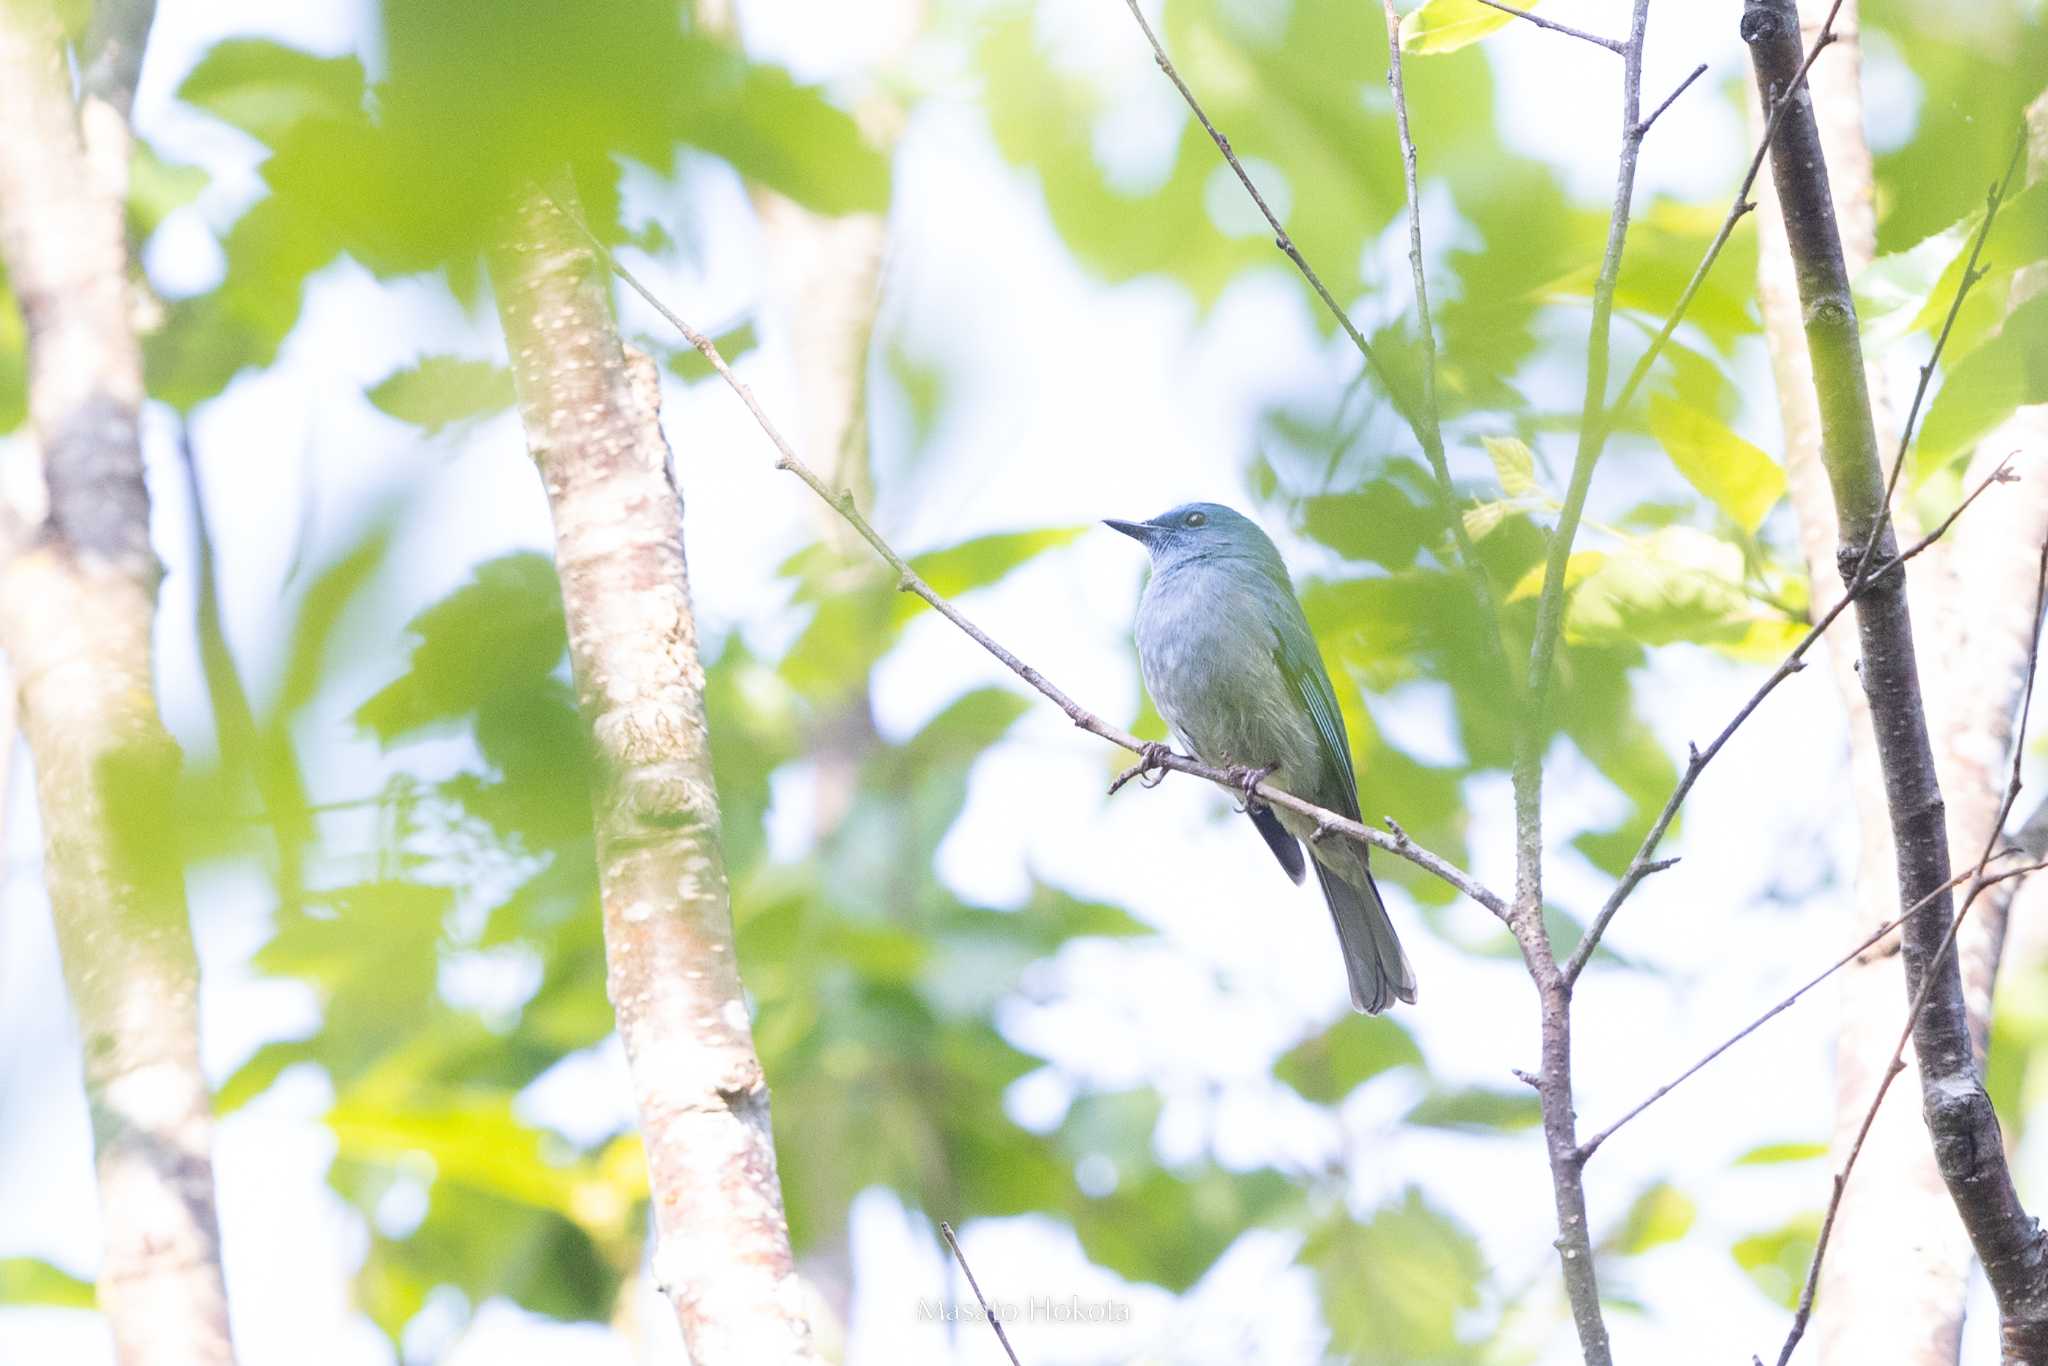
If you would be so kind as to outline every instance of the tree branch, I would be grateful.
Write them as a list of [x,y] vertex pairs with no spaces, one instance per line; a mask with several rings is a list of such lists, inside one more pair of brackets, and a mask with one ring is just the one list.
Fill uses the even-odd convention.
[[[0,258],[28,329],[29,414],[48,492],[46,520],[0,573],[0,629],[34,763],[46,850],[44,872],[66,983],[82,1036],[85,1092],[91,1110],[102,1237],[99,1301],[123,1366],[230,1366],[233,1360],[211,1163],[212,1115],[199,1055],[198,978],[178,842],[162,833],[174,806],[181,758],[157,711],[151,651],[159,568],[151,547],[139,428],[143,392],[140,349],[129,318],[123,199],[93,165],[50,6],[0,2]],[[125,123],[104,105],[105,146],[126,149]]]
[[[1863,671],[1893,831],[1901,902],[1923,905],[1902,926],[1906,981],[1914,1004],[1910,1029],[1921,1074],[1923,1107],[1939,1167],[1997,1298],[2008,1360],[2048,1360],[2048,1239],[2022,1206],[2012,1181],[1996,1119],[1975,1065],[1952,937],[1962,917],[1949,915],[1950,860],[1944,808],[1919,682],[1903,568],[1873,582],[1855,605]],[[1868,545],[1889,559],[1893,540],[1855,313],[1818,130],[1809,100],[1788,101],[1771,161],[1797,282],[1820,410],[1823,460],[1839,516],[1838,564],[1847,579]],[[1741,29],[1766,101],[1781,100],[1803,75],[1797,7],[1791,0],[1747,0]]]
[[1653,860],[1654,853],[1702,771],[1778,685],[1805,667],[1805,656],[1864,590],[1941,540],[1958,519],[1992,484],[2017,481],[2008,466],[2001,466],[1977,484],[1931,532],[1873,572],[1866,567],[1841,597],[1823,614],[1703,751],[1691,746],[1686,769],[1621,878],[1563,969],[1568,982],[1576,982],[1619,910],[1643,879],[1663,866]]
[[[1834,1181],[1792,1324],[1776,1364],[1786,1366],[1811,1316],[1821,1267],[1851,1173],[1893,1080],[1905,1069],[1903,1054],[1940,980],[1938,973],[1925,973],[1878,1086]],[[2026,723],[2030,714],[2041,640],[2042,609],[2048,601],[2048,539],[2043,540],[2037,574],[2033,633],[2019,723],[2014,732],[2010,778],[1997,815],[1991,823],[1983,852],[1967,877],[1971,886],[1949,925],[1936,956],[1938,960],[1949,956],[1965,917],[1986,887],[2037,870],[2041,864],[2027,865],[1987,879],[1986,869],[2020,790]],[[2034,1361],[2026,1324],[2016,1325],[2001,1296],[2002,1335],[2007,1343],[2006,1361]],[[2030,1267],[2036,1295],[2043,1266],[2037,1250],[2035,1264]],[[1953,878],[1930,896],[1944,897],[1961,879]],[[1925,1108],[1931,1132],[1935,1126],[1935,1109],[1931,1102]],[[1903,920],[1909,920],[1922,909],[1917,906]],[[1938,1159],[1942,1138],[1935,1132]],[[2032,1233],[2037,1246],[2041,1236],[2037,1227]],[[1964,1224],[1975,1234],[1966,1211]]]
[[735,954],[694,617],[683,547],[682,507],[659,422],[659,375],[649,358],[623,350],[610,310],[608,281],[575,233],[568,204],[535,189],[521,197],[489,262],[529,445],[549,501],[574,682],[595,762],[592,799],[608,987],[628,1061],[647,1158],[657,1234],[656,1277],[675,1309],[692,1361],[707,1366],[819,1361],[798,1295],[770,1129],[768,1089],[758,1062]]
[[1000,1316],[993,1312],[981,1290],[950,1223],[942,1220],[939,1225],[940,1231],[976,1298],[985,1318],[990,1324],[1011,1366],[1020,1366],[1019,1360],[1002,1324]]
[[1557,22],[1528,11],[1510,6],[1497,0],[1481,0],[1482,4],[1526,21],[1539,28],[1584,41],[1625,57],[1628,52],[1628,45],[1621,41]]
[[1442,441],[1440,416],[1434,389],[1434,345],[1422,266],[1414,147],[1408,136],[1405,96],[1401,84],[1398,24],[1389,5],[1390,49],[1389,81],[1395,100],[1405,168],[1413,266],[1425,359],[1422,411],[1411,411],[1374,350],[1297,247],[1235,154],[1226,136],[1217,128],[1177,70],[1135,0],[1125,1],[1161,68],[1210,137],[1275,234],[1275,245],[1290,259],[1346,333],[1421,445],[1436,482],[1440,508],[1481,614],[1483,645],[1504,688],[1513,686],[1492,592],[1460,512]]
[[[1239,796],[1247,793],[1241,772],[1209,766],[1132,735],[1082,706],[989,635],[928,584],[864,517],[849,491],[834,492],[794,451],[745,383],[737,377],[709,337],[694,328],[647,287],[572,215],[588,242],[610,269],[697,349],[740,398],[778,452],[776,468],[792,473],[833,508],[897,575],[897,588],[921,599],[1068,716],[1075,726],[1136,754],[1151,767],[1168,769],[1201,778]],[[1508,908],[1504,898],[1452,863],[1406,838],[1385,833],[1302,799],[1261,780],[1250,786],[1249,795],[1317,821],[1320,834],[1338,834],[1405,859],[1449,884],[1505,921]]]

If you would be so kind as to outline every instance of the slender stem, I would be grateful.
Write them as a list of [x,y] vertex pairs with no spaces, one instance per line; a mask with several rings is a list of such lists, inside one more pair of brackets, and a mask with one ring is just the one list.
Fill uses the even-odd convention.
[[1526,21],[1539,28],[1582,40],[1626,57],[1628,53],[1628,45],[1621,41],[1557,22],[1523,9],[1516,8],[1496,0],[1480,0],[1483,4]]
[[940,1231],[973,1292],[986,1320],[990,1325],[1012,1366],[1020,1366],[1018,1357],[1008,1338],[999,1316],[993,1312],[981,1290],[950,1223],[941,1220],[939,1225]]
[[[1973,240],[1965,268],[1927,361],[1920,368],[1916,389],[1901,431],[1898,449],[1885,486],[1885,503],[1889,508],[1904,469],[1917,421],[1933,374],[1946,345],[1965,299],[1984,273],[1977,268],[1986,239],[2020,169],[2026,144],[2026,131],[2021,129],[2004,177],[1988,190],[1984,218]],[[1858,561],[1856,577],[1861,577],[1875,550],[1875,539],[1864,546]]]
[[[1921,908],[1917,905],[1881,925],[1834,962],[1715,1047],[1668,1082],[1661,1085],[1617,1119],[1582,1142],[1579,1151],[1581,1162],[1589,1158],[1615,1133],[1783,1011],[1898,928],[1906,918]],[[1985,879],[1985,886],[1995,885],[2048,868],[2048,859],[2004,870]],[[1956,876],[1933,895],[1939,895],[1982,874],[1977,868]]]
[[1618,911],[1645,877],[1669,864],[1653,860],[1653,855],[1702,771],[1778,685],[1805,667],[1805,656],[1857,597],[1875,583],[1940,540],[1971,505],[1993,484],[2017,481],[2009,466],[2001,466],[1978,483],[1934,530],[1872,572],[1868,568],[1816,622],[1703,751],[1692,747],[1687,767],[1622,876],[1563,969],[1567,982],[1576,982]]
[[1457,494],[1448,467],[1441,427],[1441,409],[1437,392],[1437,356],[1424,261],[1416,148],[1411,133],[1406,97],[1399,15],[1392,0],[1382,0],[1389,48],[1387,81],[1391,92],[1404,171],[1404,188],[1409,230],[1409,257],[1418,317],[1418,337],[1421,350],[1421,405],[1412,425],[1435,479],[1439,506],[1480,611],[1483,640],[1494,673],[1504,691],[1515,687],[1502,638],[1492,589],[1458,505]]
[[1647,349],[1637,361],[1605,417],[1610,428],[1619,420],[1679,325],[1740,220],[1756,207],[1748,197],[1763,167],[1783,119],[1799,92],[1805,88],[1808,73],[1821,52],[1838,40],[1833,25],[1845,0],[1835,0],[1791,85],[1780,97],[1771,102],[1765,127],[1726,216],[1672,310]]
[[1570,1018],[1572,983],[1558,967],[1543,918],[1541,794],[1547,694],[1562,621],[1565,564],[1581,519],[1592,473],[1608,428],[1604,420],[1614,294],[1627,233],[1643,125],[1641,117],[1641,71],[1649,0],[1635,0],[1624,56],[1620,153],[1607,244],[1595,285],[1577,454],[1546,565],[1513,764],[1516,826],[1516,889],[1510,924],[1538,993],[1541,1012],[1542,1064],[1537,1082],[1560,1234],[1557,1241],[1568,1297],[1586,1366],[1609,1366],[1612,1356],[1602,1311],[1586,1210],[1572,1093]]
[[1668,109],[1709,69],[1705,62],[1696,66],[1680,83],[1638,126],[1639,136],[1645,136],[1657,119]]

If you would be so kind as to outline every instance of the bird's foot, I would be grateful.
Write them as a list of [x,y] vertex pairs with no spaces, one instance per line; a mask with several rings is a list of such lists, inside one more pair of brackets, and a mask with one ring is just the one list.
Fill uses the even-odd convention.
[[1230,776],[1243,792],[1243,804],[1237,809],[1241,812],[1248,812],[1259,804],[1256,789],[1259,783],[1272,774],[1281,766],[1275,762],[1256,768],[1247,766],[1230,770]]
[[1170,747],[1158,742],[1147,742],[1139,751],[1139,761],[1121,772],[1110,785],[1107,793],[1112,796],[1135,777],[1146,788],[1157,787],[1166,774],[1165,760],[1173,755]]

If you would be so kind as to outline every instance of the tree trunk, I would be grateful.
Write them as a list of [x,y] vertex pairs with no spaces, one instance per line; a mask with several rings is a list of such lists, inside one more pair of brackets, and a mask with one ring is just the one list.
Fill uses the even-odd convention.
[[[1856,635],[1830,633],[1836,679],[1850,722],[1853,772],[1864,848],[1857,888],[1858,937],[1978,858],[1999,810],[2013,713],[2031,636],[2031,571],[2044,526],[2039,495],[2008,501],[1997,529],[1966,521],[1929,569],[1914,571],[1912,603],[1936,667],[1922,710],[1905,587],[1896,574],[1858,602]],[[1877,374],[1865,371],[1847,295],[1847,275],[1868,262],[1875,242],[1868,151],[1862,137],[1853,3],[1836,20],[1843,41],[1813,64],[1810,112],[1794,108],[1773,151],[1774,186],[1760,197],[1761,277],[1767,331],[1787,434],[1788,474],[1817,601],[1832,600],[1868,537],[1888,534],[1882,475],[1897,451]],[[1924,1120],[1905,1103],[1881,1111],[1844,1200],[1815,1307],[1823,1354],[1837,1361],[1955,1362],[1972,1245],[1957,1214],[1957,1174],[1944,1179]],[[1932,953],[1948,928],[1949,898],[1941,897],[1908,924],[1903,941],[1913,988],[1931,971],[1938,979],[1915,1033],[1914,1067],[1938,1060],[1931,1086],[1915,1075],[1932,1110],[1966,1108],[1988,1121],[1988,1107],[1950,1103],[1975,1087],[2003,924],[1995,909],[1980,903],[1957,943],[1963,972]],[[1843,974],[1835,1155],[1838,1166],[1875,1092],[1910,1000],[1897,937],[1881,944]],[[1758,54],[1776,30],[1779,53],[1790,53],[1798,38],[1790,1],[1751,2],[1743,22]],[[1972,1179],[1977,1190],[2000,1186],[2002,1159]],[[1825,5],[1817,5],[1802,38],[1810,45]],[[2017,539],[2019,554],[1977,538]]]
[[46,505],[16,517],[19,543],[0,580],[0,640],[19,688],[20,721],[33,757],[45,836],[45,876],[69,993],[79,1020],[94,1137],[104,1249],[98,1293],[122,1366],[225,1366],[233,1361],[213,1190],[209,1096],[199,1063],[196,972],[178,840],[166,834],[181,759],[155,708],[151,643],[159,569],[151,549],[137,420],[143,393],[139,347],[129,319],[124,213],[127,94],[150,15],[147,5],[119,7],[128,26],[101,37],[99,57],[125,42],[114,62],[92,61],[82,131],[56,26],[46,7],[0,0],[0,253],[28,329],[30,427],[41,449]]
[[816,1359],[793,1270],[769,1122],[768,1091],[758,1062],[735,957],[703,698],[703,683],[682,543],[682,506],[658,419],[659,379],[650,359],[623,349],[610,310],[607,274],[550,196],[535,190],[521,201],[491,264],[527,436],[549,500],[575,683],[595,762],[593,800],[610,998],[628,1057],[649,1164],[657,1236],[656,1277],[673,1302],[695,1366],[740,1366]]

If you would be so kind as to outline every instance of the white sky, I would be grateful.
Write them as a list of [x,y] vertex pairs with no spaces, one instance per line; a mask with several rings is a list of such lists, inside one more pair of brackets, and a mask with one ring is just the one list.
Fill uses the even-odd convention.
[[[1074,1083],[1157,1084],[1169,1101],[1157,1142],[1169,1156],[1211,1146],[1228,1160],[1354,1158],[1361,1210],[1415,1181],[1479,1232],[1504,1288],[1555,1286],[1551,1198],[1538,1140],[1480,1140],[1395,1126],[1413,1092],[1399,1079],[1368,1088],[1334,1122],[1269,1082],[1271,1055],[1344,1011],[1343,980],[1314,891],[1289,888],[1220,795],[1185,780],[1100,801],[1113,756],[1042,705],[975,771],[967,813],[940,853],[941,874],[978,900],[1014,898],[1028,873],[1130,905],[1170,934],[1174,954],[1083,947],[1060,961],[1072,1008],[1017,1007],[1013,1035],[1063,1064],[1018,1090],[1019,1112],[1054,1115]],[[895,266],[885,324],[916,350],[945,353],[959,392],[909,521],[884,527],[906,551],[996,529],[1145,514],[1197,495],[1244,504],[1241,471],[1258,408],[1276,390],[1345,383],[1354,358],[1311,337],[1300,291],[1276,272],[1241,279],[1203,321],[1174,286],[1152,280],[1105,288],[1072,266],[1024,177],[995,157],[964,75],[934,45],[914,66],[928,90],[898,158]],[[498,354],[493,328],[422,285],[383,286],[345,265],[323,273],[281,361],[203,411],[197,426],[232,638],[252,679],[271,675],[275,597],[309,505],[313,544],[330,549],[384,492],[407,487],[412,505],[375,611],[394,622],[445,593],[480,557],[547,542],[546,509],[510,417],[434,444],[367,408],[360,389],[424,353]],[[1833,924],[1771,903],[1773,886],[1809,887],[1849,856],[1854,833],[1818,824],[1813,808],[1848,780],[1832,684],[1816,669],[1789,682],[1733,743],[1692,798],[1675,852],[1718,851],[1646,883],[1610,936],[1616,950],[1666,969],[1663,979],[1593,970],[1577,1004],[1579,1114],[1597,1128],[1833,957]],[[1730,1159],[1760,1142],[1821,1137],[1829,1115],[1831,998],[1822,992],[1626,1130],[1591,1168],[1593,1223],[1608,1226],[1649,1180],[1670,1179],[1700,1204],[1695,1234],[1629,1265],[1625,1289],[1651,1312],[1610,1316],[1619,1357],[1677,1363],[1769,1355],[1785,1319],[1735,1268],[1727,1245],[1824,1199],[1821,1165],[1730,1170]],[[296,1079],[221,1123],[216,1168],[242,1360],[370,1366],[390,1356],[348,1300],[363,1233],[325,1186],[324,1088]],[[89,1135],[40,881],[33,803],[18,764],[9,800],[0,917],[0,1255],[39,1254],[88,1274],[97,1255]],[[1188,1300],[1119,1286],[1053,1224],[1026,1219],[972,1225],[965,1237],[983,1284],[1003,1295],[1128,1299],[1132,1321],[1116,1329],[1015,1325],[1024,1360],[1310,1361],[1316,1349],[1313,1296],[1282,1235],[1249,1236]],[[709,384],[668,396],[699,612],[715,632],[779,605],[772,569],[815,525],[802,486],[772,471],[767,445],[730,393]],[[196,56],[221,36],[264,32],[324,53],[353,50],[363,23],[351,5],[169,0],[161,8],[137,107],[138,126],[172,157],[205,161],[216,187],[167,226],[148,263],[163,287],[202,288],[219,268],[211,240],[257,192],[255,146],[175,104],[170,93]],[[1138,700],[1127,635],[1143,557],[1102,530],[966,604],[978,622],[1088,705],[1116,717]],[[1405,1017],[1442,1078],[1500,1085],[1536,1060],[1534,1000],[1517,963],[1469,958],[1420,928],[1393,892],[1424,995]],[[1611,180],[1618,65],[1607,53],[1545,33],[1494,39],[1503,126],[1530,154],[1558,159],[1575,191],[1603,197]],[[1664,3],[1654,8],[1646,89],[1659,98],[1698,60],[1710,75],[1657,125],[1638,192],[1719,193],[1745,150],[1741,123],[1714,88],[1742,71],[1731,6]],[[852,1221],[858,1280],[852,1362],[997,1361],[984,1328],[919,1322],[917,1300],[956,1293],[931,1234],[883,1193],[869,1193]],[[259,1043],[307,1022],[309,999],[246,968],[267,927],[261,886],[224,877],[199,886],[207,1066],[219,1080]],[[191,644],[188,512],[162,424],[152,424],[152,473],[167,580],[160,637],[166,718],[189,747],[210,749],[210,725]],[[760,270],[742,196],[728,175],[700,175],[704,270],[652,273],[654,287],[700,324],[747,312]],[[884,666],[875,691],[885,732],[907,734],[963,688],[1009,676],[937,619],[923,618]],[[815,0],[741,4],[749,45],[809,78],[835,80],[865,57],[862,7]],[[1168,145],[1179,116],[1121,6],[1106,0],[1046,0],[1043,19],[1125,87],[1118,95]],[[1699,650],[1663,654],[1646,684],[1670,749],[1719,729],[1756,677]],[[456,1363],[631,1360],[615,1338],[490,1305],[447,1359]],[[109,1361],[104,1330],[87,1314],[0,1312],[0,1361]],[[609,1053],[551,1082],[543,1110],[625,1113],[622,1071]],[[1474,873],[1510,885],[1508,792],[1495,780],[1473,785]],[[769,410],[798,425],[776,319],[742,369]],[[1555,810],[1608,807],[1613,793],[1575,757],[1561,752],[1548,788]],[[380,761],[340,734],[316,735],[322,780],[375,787]],[[1443,733],[1442,705],[1424,692],[1374,711],[1402,739]],[[1553,897],[1583,909],[1606,884],[1569,855],[1553,863]],[[398,665],[389,637],[364,643],[360,694],[334,699],[333,722]],[[1545,12],[1586,26],[1616,28],[1621,4],[1559,0]],[[1568,1328],[1538,1314],[1545,1362],[1574,1359]],[[779,840],[802,821],[800,773],[782,785]],[[1747,434],[1776,450],[1773,414],[1749,414]],[[1480,933],[1487,917],[1466,906],[1454,923]],[[1879,53],[1873,81],[1900,81]]]

